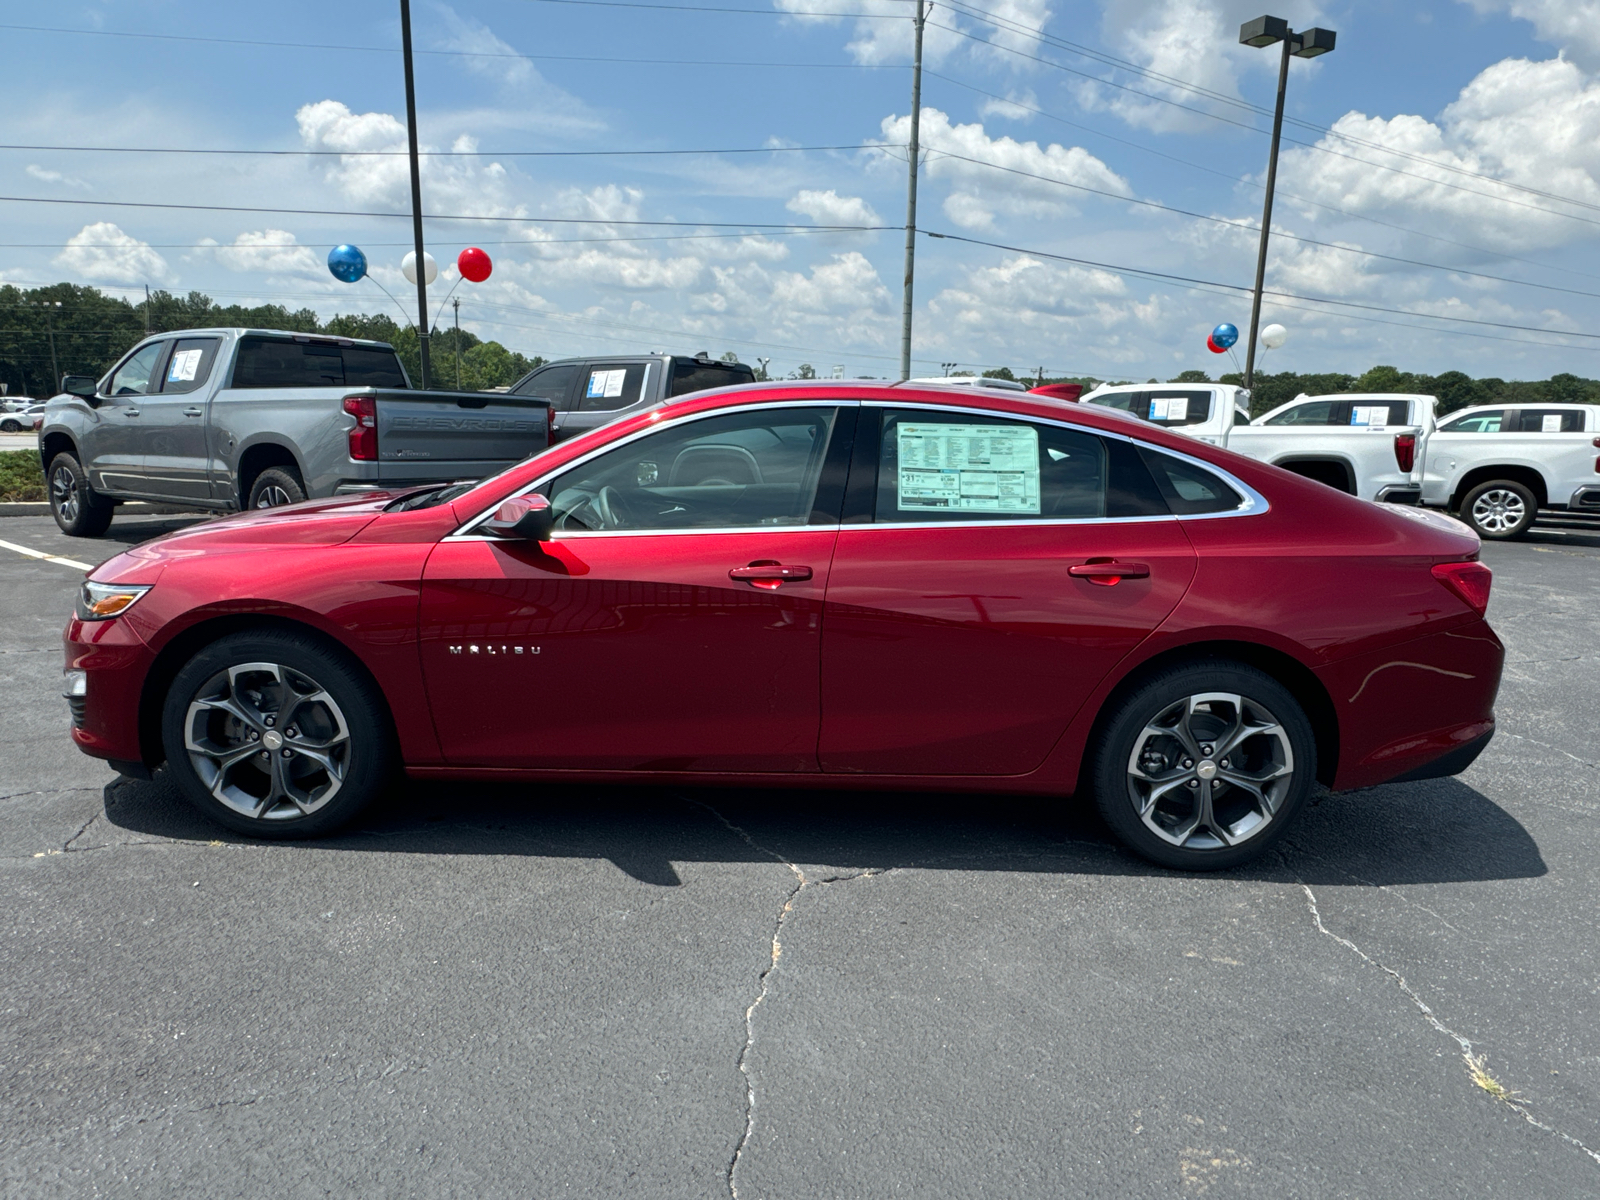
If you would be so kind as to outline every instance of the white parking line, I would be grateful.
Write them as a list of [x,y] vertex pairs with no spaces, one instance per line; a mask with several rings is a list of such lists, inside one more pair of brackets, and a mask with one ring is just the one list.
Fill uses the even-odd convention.
[[6,541],[0,540],[0,547],[23,555],[32,558],[51,562],[86,571],[94,570],[94,565],[63,557],[53,555],[27,547]]

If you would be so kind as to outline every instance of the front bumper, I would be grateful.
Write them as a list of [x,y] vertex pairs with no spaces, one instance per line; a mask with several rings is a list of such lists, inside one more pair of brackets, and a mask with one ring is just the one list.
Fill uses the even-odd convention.
[[124,618],[87,622],[73,616],[64,631],[65,670],[84,672],[82,695],[69,701],[73,716],[72,739],[87,755],[129,763],[141,763],[140,708],[144,684],[155,655]]

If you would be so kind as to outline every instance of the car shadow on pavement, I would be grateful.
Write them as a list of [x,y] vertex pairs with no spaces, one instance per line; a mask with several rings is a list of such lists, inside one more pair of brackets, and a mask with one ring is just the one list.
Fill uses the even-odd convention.
[[[348,831],[335,837],[276,845],[362,852],[606,859],[636,880],[665,887],[680,884],[675,862],[794,862],[853,870],[907,868],[1063,874],[1172,875],[1121,848],[1088,804],[988,795],[558,785],[543,787],[402,782]],[[1371,886],[1529,878],[1548,870],[1530,834],[1508,812],[1457,779],[1444,779],[1312,797],[1311,806],[1284,842],[1257,864],[1223,873],[1228,878]],[[108,824],[141,836],[186,841],[252,842],[212,823],[187,805],[160,771],[152,782],[120,778],[104,789]]]

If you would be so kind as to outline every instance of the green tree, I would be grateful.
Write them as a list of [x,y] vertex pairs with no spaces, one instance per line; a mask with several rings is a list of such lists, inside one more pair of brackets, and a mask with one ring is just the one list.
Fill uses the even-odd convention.
[[1202,370],[1189,369],[1181,372],[1169,382],[1176,383],[1204,383],[1211,382],[1209,375]]
[[993,369],[982,371],[982,377],[987,378],[995,378],[1015,382],[1016,378],[1010,368],[1006,367],[1002,367]]
[[794,379],[805,380],[812,380],[816,378],[816,372],[812,365],[808,363],[802,363],[790,377]]

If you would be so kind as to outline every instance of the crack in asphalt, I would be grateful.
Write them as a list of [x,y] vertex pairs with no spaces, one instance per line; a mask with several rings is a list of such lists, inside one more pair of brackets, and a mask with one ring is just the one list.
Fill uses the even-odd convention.
[[1517,1113],[1529,1124],[1577,1148],[1600,1166],[1600,1154],[1576,1138],[1536,1118],[1516,1092],[1508,1091],[1488,1074],[1485,1056],[1475,1052],[1471,1041],[1442,1022],[1431,1008],[1400,972],[1369,955],[1352,941],[1328,929],[1322,918],[1315,895],[1310,887],[1296,878],[1306,897],[1307,907],[1319,932],[1351,951],[1367,964],[1389,976],[1435,1030],[1455,1041],[1461,1050],[1463,1061],[1474,1084]]
[[771,977],[776,970],[783,952],[782,933],[802,891],[809,887],[821,887],[890,873],[896,868],[869,868],[856,873],[808,879],[801,867],[770,848],[759,843],[746,831],[709,804],[687,797],[681,797],[687,802],[704,809],[754,850],[782,865],[793,875],[794,883],[786,894],[773,926],[769,961],[759,975],[757,994],[745,1011],[745,1040],[735,1063],[746,1081],[745,1125],[730,1158],[725,1174],[730,1197],[739,1200],[738,1172],[745,1151],[753,1135],[756,1106],[755,1084],[749,1069],[749,1057],[755,1041],[755,1013],[769,995]]
[[1506,732],[1505,736],[1556,752],[1587,768],[1600,770],[1600,763],[1591,762],[1569,752],[1557,746],[1522,735]]

